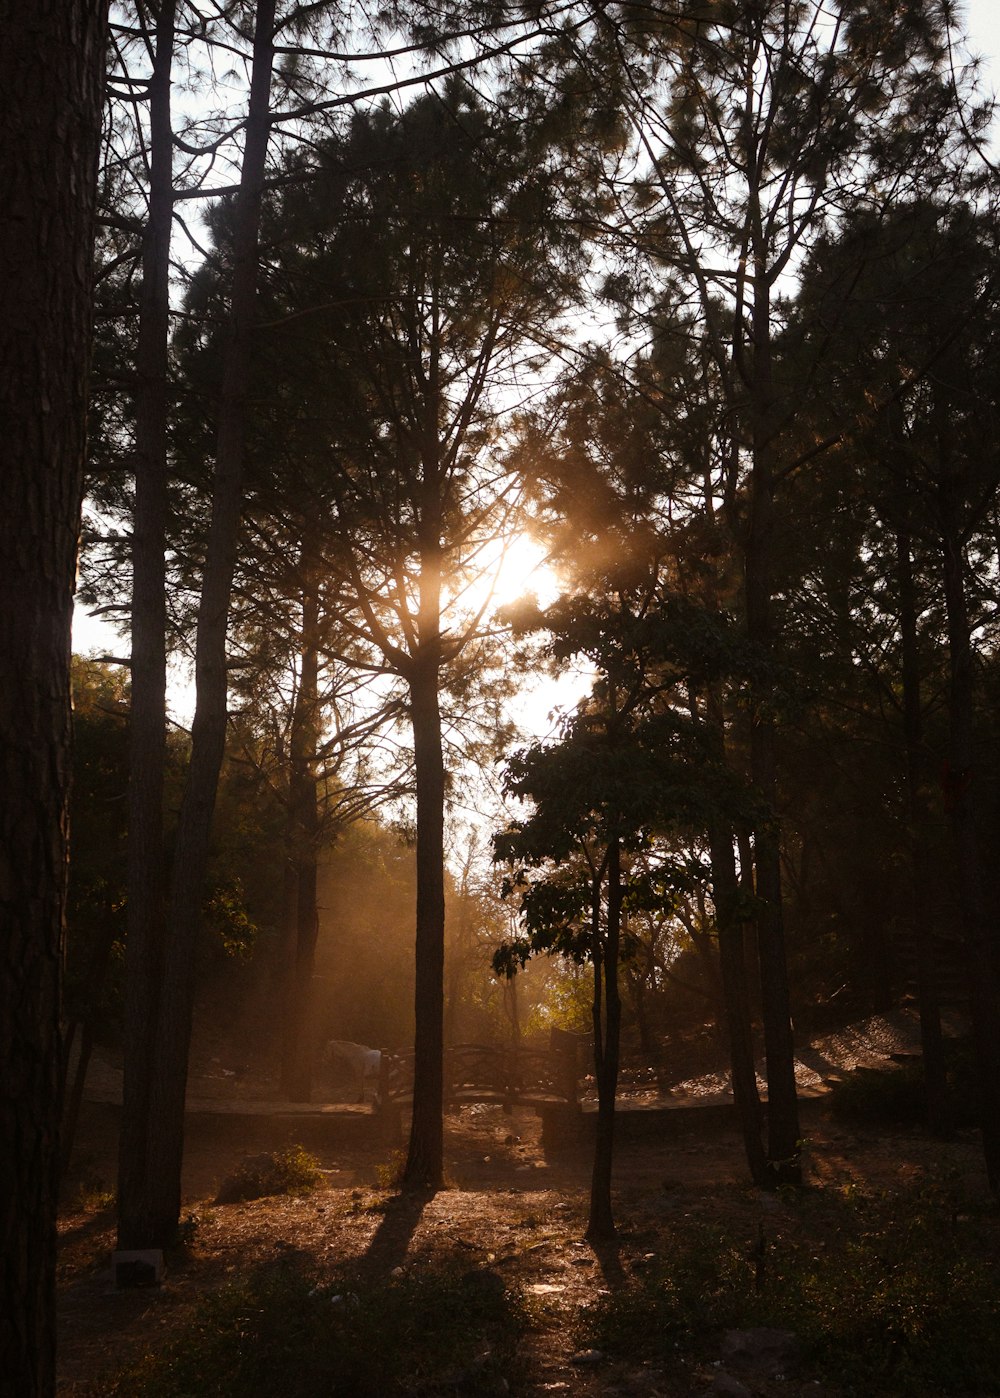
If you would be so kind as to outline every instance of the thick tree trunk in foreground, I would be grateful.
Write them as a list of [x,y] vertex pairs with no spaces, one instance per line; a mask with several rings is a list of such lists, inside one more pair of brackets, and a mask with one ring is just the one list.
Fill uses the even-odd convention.
[[154,59],[148,91],[149,110],[150,204],[144,236],[136,372],[135,497],[132,540],[131,677],[127,915],[122,1131],[119,1146],[119,1246],[126,1247],[144,1232],[141,1217],[133,1217],[148,1165],[149,1094],[155,1045],[147,1027],[157,1023],[166,936],[163,805],[166,755],[166,607],[165,546],[167,522],[167,375],[168,371],[170,240],[173,210],[173,136],[171,118],[171,89],[175,4],[170,0],[161,6],[156,25]]
[[163,1247],[175,1237],[180,1209],[184,1111],[194,994],[195,956],[208,859],[209,841],[227,728],[227,626],[243,494],[247,389],[257,296],[259,213],[269,131],[269,97],[273,55],[274,0],[261,0],[257,6],[249,110],[239,192],[235,201],[231,310],[220,403],[211,519],[198,619],[195,666],[197,693],[190,764],[176,838],[170,893],[170,936],[166,947],[158,1020],[145,1028],[153,1051],[148,1100],[147,1157],[141,1174],[125,1168],[131,1196],[119,1204],[129,1223],[129,1234],[119,1233],[122,1247]]
[[417,907],[416,912],[414,1081],[411,1131],[402,1184],[409,1189],[438,1189],[443,1183],[443,1001],[445,900],[444,895],[444,771],[436,648],[431,647],[427,656],[415,661],[410,678],[410,688],[416,782],[417,828]]
[[106,16],[103,0],[0,0],[0,111],[4,135],[5,179],[0,211],[0,532],[0,1092],[0,1394],[29,1398],[54,1392],[55,1324],[54,1272],[60,1073],[59,999],[66,868],[66,817],[70,732],[70,632],[81,499],[91,305],[91,263]]

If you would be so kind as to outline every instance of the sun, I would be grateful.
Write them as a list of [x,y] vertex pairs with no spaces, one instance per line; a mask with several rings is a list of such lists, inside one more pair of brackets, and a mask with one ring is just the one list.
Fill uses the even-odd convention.
[[[456,616],[466,620],[476,619],[489,630],[496,624],[497,612],[522,599],[532,598],[545,608],[565,591],[565,580],[549,561],[546,548],[528,532],[520,532],[506,539],[487,540],[468,562],[465,585],[456,587],[450,602]],[[509,701],[509,715],[519,729],[522,739],[546,740],[558,732],[561,715],[573,709],[594,682],[589,664],[567,660],[556,674],[544,667],[519,671],[517,692]]]
[[467,614],[493,616],[499,610],[523,598],[532,597],[542,606],[548,605],[560,594],[562,587],[558,574],[548,561],[546,549],[529,532],[520,532],[506,539],[489,540],[479,548],[465,579],[456,591],[454,601],[458,610]]

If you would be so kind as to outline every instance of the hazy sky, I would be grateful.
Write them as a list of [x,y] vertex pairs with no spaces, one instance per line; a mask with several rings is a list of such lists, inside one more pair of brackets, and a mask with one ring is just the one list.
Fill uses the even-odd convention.
[[990,60],[990,66],[986,76],[988,84],[994,89],[1000,88],[1000,0],[968,0],[965,10],[965,26],[968,32],[972,51]]
[[1000,6],[996,0],[968,0],[966,8],[966,24],[976,44],[985,53],[995,54],[1000,46]]

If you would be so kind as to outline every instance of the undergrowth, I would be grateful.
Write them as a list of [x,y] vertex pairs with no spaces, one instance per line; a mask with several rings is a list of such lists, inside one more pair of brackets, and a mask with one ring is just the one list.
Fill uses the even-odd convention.
[[850,1189],[834,1196],[811,1190],[787,1206],[780,1224],[771,1215],[738,1235],[718,1223],[683,1220],[662,1247],[665,1255],[621,1290],[600,1299],[582,1318],[581,1339],[610,1353],[663,1361],[681,1354],[710,1360],[724,1329],[768,1326],[795,1332],[802,1348],[804,1370],[810,1378],[826,1378],[861,1398],[954,1394],[1000,1394],[1000,1282],[996,1265],[1000,1243],[1000,1224],[995,1209],[971,1208],[946,1182],[904,1195],[874,1196]]
[[428,1272],[374,1281],[345,1274],[320,1282],[312,1271],[287,1262],[269,1266],[201,1300],[188,1324],[161,1350],[126,1370],[108,1392],[119,1395],[141,1393],[148,1398],[189,1398],[190,1394],[245,1398],[247,1393],[281,1394],[283,1398],[328,1398],[332,1393],[361,1398],[451,1394],[459,1390],[484,1395],[506,1392],[505,1379],[516,1367],[516,1345],[524,1321],[520,1299],[494,1272]]
[[298,1144],[284,1150],[258,1155],[245,1161],[223,1182],[216,1197],[216,1203],[236,1203],[279,1194],[305,1194],[315,1188],[323,1179],[318,1160]]
[[[833,1115],[841,1119],[880,1125],[890,1122],[921,1125],[927,1116],[923,1061],[917,1058],[897,1066],[885,1069],[856,1068],[832,1086],[829,1103]],[[946,1105],[953,1127],[969,1127],[978,1125],[980,1110],[976,1071],[971,1043],[966,1039],[944,1041]]]

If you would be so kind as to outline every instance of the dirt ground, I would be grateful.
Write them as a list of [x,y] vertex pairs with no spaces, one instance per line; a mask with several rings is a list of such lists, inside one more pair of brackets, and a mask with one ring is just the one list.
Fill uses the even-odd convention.
[[[470,1106],[448,1117],[446,1144],[449,1188],[425,1200],[399,1201],[385,1189],[394,1152],[390,1144],[366,1137],[359,1122],[348,1116],[252,1116],[198,1111],[189,1120],[185,1177],[185,1215],[190,1221],[190,1242],[156,1291],[115,1293],[110,1289],[108,1262],[114,1239],[112,1212],[100,1209],[102,1192],[114,1181],[118,1109],[111,1103],[87,1102],[80,1126],[71,1191],[61,1222],[60,1287],[60,1394],[91,1397],[107,1391],[107,1375],[169,1334],[203,1293],[284,1252],[312,1258],[318,1268],[354,1259],[382,1273],[417,1267],[428,1257],[494,1268],[524,1286],[534,1318],[525,1342],[530,1395],[641,1395],[677,1398],[717,1391],[717,1369],[676,1366],[673,1373],[629,1363],[588,1362],[574,1325],[581,1309],[669,1244],[670,1221],[710,1211],[713,1221],[763,1219],[786,1205],[751,1190],[733,1125],[708,1109],[649,1114],[620,1135],[616,1148],[616,1213],[621,1235],[615,1246],[598,1252],[584,1242],[592,1147],[581,1141],[543,1142],[539,1116],[527,1109],[506,1116],[499,1106]],[[973,1195],[987,1192],[979,1145],[974,1136],[942,1145],[910,1130],[847,1130],[831,1119],[821,1098],[803,1104],[807,1178],[815,1185],[890,1189],[947,1171]],[[212,1202],[220,1182],[248,1155],[295,1141],[317,1155],[326,1184],[309,1195],[224,1205]],[[754,1384],[754,1398],[839,1398],[814,1382],[774,1379]]]

